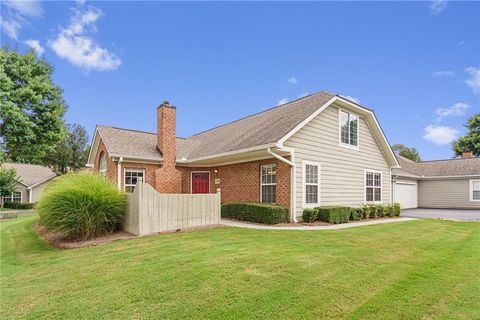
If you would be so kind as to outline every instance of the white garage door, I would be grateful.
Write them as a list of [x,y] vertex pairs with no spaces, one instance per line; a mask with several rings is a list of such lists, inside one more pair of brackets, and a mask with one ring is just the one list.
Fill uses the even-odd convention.
[[396,182],[394,189],[394,196],[395,202],[400,202],[402,209],[413,208],[417,207],[417,183],[408,183]]

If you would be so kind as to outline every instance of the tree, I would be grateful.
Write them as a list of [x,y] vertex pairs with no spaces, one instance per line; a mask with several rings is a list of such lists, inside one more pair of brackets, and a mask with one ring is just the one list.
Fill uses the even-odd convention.
[[0,142],[0,149],[4,154],[5,159],[16,162],[41,163],[42,158],[54,149],[58,142],[65,138],[66,132],[62,118],[67,108],[62,96],[62,91],[60,87],[54,85],[52,79],[53,67],[43,59],[37,59],[33,52],[26,54],[21,54],[15,50],[5,47],[0,49],[0,134],[2,138]]
[[407,147],[403,144],[396,144],[392,146],[392,150],[397,154],[416,162],[422,161],[421,160],[421,159],[418,152],[415,148],[411,148]]
[[468,133],[461,137],[453,143],[453,149],[456,156],[460,156],[463,152],[468,151],[472,152],[474,156],[480,156],[480,113],[475,114],[467,120],[466,128],[468,129]]
[[14,169],[10,168],[0,168],[0,207],[3,208],[4,204],[3,197],[11,194],[14,192],[16,184],[16,180],[19,178],[16,176],[16,172]]
[[64,174],[70,171],[75,171],[86,166],[85,165],[88,157],[89,149],[87,143],[88,139],[86,131],[84,127],[78,124],[67,124],[68,134],[67,138],[60,141],[52,152],[48,154],[44,161],[45,164],[53,168],[54,171],[59,174]]

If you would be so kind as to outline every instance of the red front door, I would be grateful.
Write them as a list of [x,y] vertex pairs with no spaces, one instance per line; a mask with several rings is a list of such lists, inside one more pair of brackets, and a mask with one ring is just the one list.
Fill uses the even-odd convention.
[[207,172],[192,172],[192,193],[194,194],[205,193],[209,193],[209,173]]

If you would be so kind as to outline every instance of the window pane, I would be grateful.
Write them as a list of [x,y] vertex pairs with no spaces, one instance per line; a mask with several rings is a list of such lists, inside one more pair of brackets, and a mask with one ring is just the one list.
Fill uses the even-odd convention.
[[349,139],[350,137],[350,142],[348,142],[352,145],[357,146],[358,130],[358,117],[355,115],[350,115],[350,123],[349,121],[350,126],[349,131],[350,129],[350,134]]
[[472,186],[474,191],[480,191],[480,181],[473,181],[472,184],[473,184]]
[[474,201],[475,200],[480,200],[480,191],[475,191],[474,189],[472,197]]
[[375,188],[374,191],[375,195],[374,193],[374,201],[381,201],[381,188]]
[[318,183],[318,166],[312,165],[308,165],[307,163],[305,170],[306,168],[306,175],[305,173],[306,183]]
[[373,173],[371,172],[367,172],[366,175],[366,185],[369,186],[373,186]]
[[267,203],[276,203],[276,186],[274,185],[263,185],[262,188],[262,202]]
[[134,190],[134,186],[125,186],[125,192],[130,193],[132,193]]
[[307,185],[306,188],[306,203],[318,203],[318,185]]
[[366,201],[373,201],[373,188],[369,187],[367,187],[366,190]]
[[375,173],[374,185],[377,186],[381,186],[381,174],[379,173]]
[[341,137],[341,142],[344,143],[348,144],[349,142],[349,124],[348,126],[349,120],[349,114],[343,111],[340,111],[340,117]]

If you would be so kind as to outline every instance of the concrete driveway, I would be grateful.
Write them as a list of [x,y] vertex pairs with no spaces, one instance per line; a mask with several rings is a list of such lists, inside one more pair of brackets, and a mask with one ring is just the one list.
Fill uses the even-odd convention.
[[426,218],[432,218],[452,220],[469,221],[480,221],[480,210],[473,210],[451,209],[431,209],[418,208],[414,209],[408,209],[402,210],[401,215],[403,217]]

